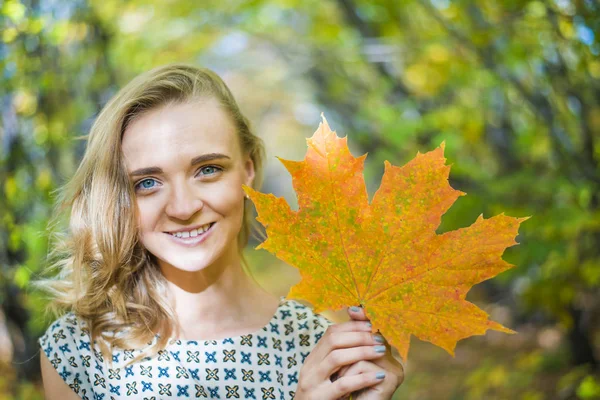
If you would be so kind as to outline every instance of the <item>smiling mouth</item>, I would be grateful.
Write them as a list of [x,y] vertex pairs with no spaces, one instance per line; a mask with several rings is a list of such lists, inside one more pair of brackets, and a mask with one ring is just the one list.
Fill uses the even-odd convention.
[[175,238],[185,239],[192,238],[204,235],[207,232],[213,227],[216,222],[211,222],[213,223],[208,224],[196,229],[194,229],[190,231],[180,231],[175,233],[167,232],[163,232]]

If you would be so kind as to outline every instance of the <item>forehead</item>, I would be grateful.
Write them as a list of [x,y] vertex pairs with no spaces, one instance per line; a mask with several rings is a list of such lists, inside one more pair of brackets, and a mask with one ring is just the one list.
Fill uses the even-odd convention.
[[124,133],[122,143],[122,150],[128,169],[155,166],[166,168],[171,164],[176,164],[182,161],[189,163],[190,159],[205,153],[224,153],[234,160],[241,157],[236,129],[231,119],[215,99],[200,99],[193,102],[166,105],[143,113],[130,124]]

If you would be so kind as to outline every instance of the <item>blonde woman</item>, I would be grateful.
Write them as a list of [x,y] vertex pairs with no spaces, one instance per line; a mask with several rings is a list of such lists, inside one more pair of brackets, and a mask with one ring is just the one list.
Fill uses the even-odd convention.
[[58,242],[53,268],[58,270],[57,278],[36,283],[51,294],[53,310],[65,310],[40,338],[41,368],[47,400],[132,398],[139,399],[186,398],[319,399],[340,399],[355,391],[355,398],[389,399],[403,380],[402,369],[381,337],[371,334],[371,328],[360,308],[349,312],[353,320],[336,325],[297,301],[277,298],[266,292],[245,272],[242,251],[249,237],[248,203],[241,184],[260,188],[264,153],[262,141],[253,134],[225,83],[212,71],[183,64],[173,64],[151,70],[133,79],[108,102],[90,130],[86,152],[73,178],[62,188],[59,211],[69,214],[69,232]]

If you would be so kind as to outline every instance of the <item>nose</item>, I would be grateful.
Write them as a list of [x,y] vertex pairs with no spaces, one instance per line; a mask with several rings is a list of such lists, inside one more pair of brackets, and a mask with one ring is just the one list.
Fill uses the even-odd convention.
[[165,210],[166,214],[171,217],[181,220],[188,220],[198,212],[203,206],[203,202],[189,185],[182,184],[180,185],[174,185],[169,197]]

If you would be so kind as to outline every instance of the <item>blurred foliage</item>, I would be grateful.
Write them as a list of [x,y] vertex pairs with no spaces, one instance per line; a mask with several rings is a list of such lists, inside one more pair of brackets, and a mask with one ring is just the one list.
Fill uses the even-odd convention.
[[[472,289],[469,299],[487,307],[494,319],[520,332],[508,338],[491,334],[459,343],[455,360],[427,345],[418,345],[407,365],[407,380],[396,395],[403,399],[485,399],[600,398],[600,378],[598,373],[600,258],[600,39],[600,6],[593,0],[492,1],[406,0],[251,0],[155,1],[79,0],[0,0],[0,285],[0,300],[13,349],[12,361],[0,374],[0,390],[15,398],[33,398],[34,387],[39,388],[36,339],[48,322],[42,315],[44,300],[28,290],[28,282],[45,262],[48,245],[47,222],[52,210],[52,191],[74,172],[85,142],[74,139],[86,134],[96,113],[113,93],[137,73],[167,62],[186,61],[210,67],[225,77],[259,134],[267,141],[269,158],[265,190],[295,201],[285,169],[273,162],[273,155],[298,159],[304,155],[303,138],[311,135],[323,109],[331,125],[342,135],[347,135],[355,156],[368,151],[366,175],[370,197],[378,187],[385,159],[398,166],[445,141],[452,186],[466,192],[443,218],[439,233],[472,224],[478,215],[534,216],[521,227],[520,246],[508,249],[503,257],[517,267]],[[250,249],[257,277],[274,292],[283,293],[298,279],[293,269]]]

